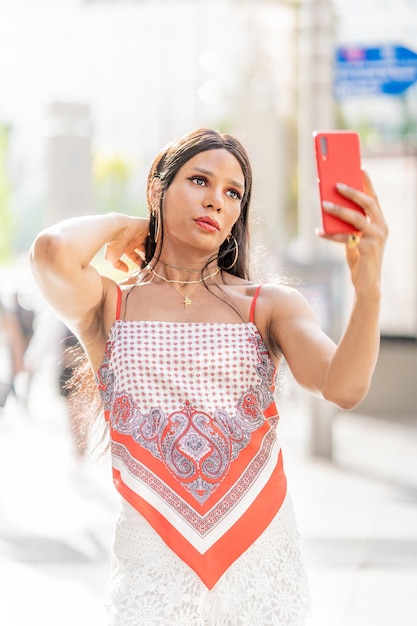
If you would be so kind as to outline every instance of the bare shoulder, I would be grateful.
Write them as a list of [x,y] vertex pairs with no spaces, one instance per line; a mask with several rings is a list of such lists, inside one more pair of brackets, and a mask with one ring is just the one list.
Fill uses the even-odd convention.
[[278,320],[290,316],[307,311],[312,311],[306,299],[296,287],[280,282],[251,282],[246,280],[233,278],[235,279],[228,284],[233,288],[233,293],[236,298],[240,296],[244,298],[249,306],[256,295],[256,322],[259,329],[265,332],[274,320]]
[[267,312],[271,319],[281,315],[292,315],[299,310],[300,312],[307,309],[310,310],[310,307],[305,297],[296,287],[280,283],[264,283],[260,291],[259,299],[263,309]]
[[256,306],[255,321],[271,354],[278,358],[282,356],[284,349],[284,344],[291,338],[298,334],[298,329],[305,325],[306,323],[316,325],[317,321],[313,312],[308,302],[302,293],[295,287],[278,283],[264,283],[261,288]]

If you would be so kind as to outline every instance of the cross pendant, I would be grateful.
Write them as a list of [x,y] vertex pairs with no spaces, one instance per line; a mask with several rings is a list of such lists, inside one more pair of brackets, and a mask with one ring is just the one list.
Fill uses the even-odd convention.
[[184,300],[182,301],[184,305],[184,309],[185,308],[187,309],[189,305],[190,305],[192,301],[191,300],[188,296],[189,295],[185,296]]

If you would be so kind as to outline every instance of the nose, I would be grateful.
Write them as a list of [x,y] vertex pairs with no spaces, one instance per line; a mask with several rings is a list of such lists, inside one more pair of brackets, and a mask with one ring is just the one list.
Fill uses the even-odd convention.
[[224,202],[223,194],[221,189],[216,187],[211,187],[213,188],[208,188],[204,200],[204,204],[205,208],[214,210],[219,213],[223,208]]

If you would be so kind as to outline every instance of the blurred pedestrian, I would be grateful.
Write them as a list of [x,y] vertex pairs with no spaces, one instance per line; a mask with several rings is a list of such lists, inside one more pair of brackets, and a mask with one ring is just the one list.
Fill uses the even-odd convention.
[[[111,626],[164,625],[234,625],[259,624],[285,626],[303,625],[309,609],[307,580],[277,434],[278,414],[274,396],[278,367],[284,360],[301,386],[347,410],[357,405],[366,395],[378,354],[379,338],[380,273],[387,228],[369,179],[364,173],[365,192],[341,187],[341,205],[326,209],[352,224],[362,237],[343,240],[356,298],[342,339],[336,346],[321,329],[309,305],[298,291],[282,284],[259,284],[250,280],[248,266],[248,215],[252,186],[251,168],[246,152],[236,138],[202,128],[170,144],[156,156],[148,177],[149,220],[116,213],[69,219],[42,232],[33,245],[31,256],[34,275],[47,299],[81,341],[94,371],[110,433],[114,483],[121,495],[121,514],[115,531],[113,568],[108,597],[109,622]],[[121,285],[99,274],[90,263],[102,246],[106,246],[106,260],[116,269],[129,271],[124,255],[139,268]],[[343,208],[343,197],[352,199],[366,214]]]
[[1,298],[0,301],[0,376],[0,409],[3,409],[5,405],[12,387],[11,378],[11,356],[9,346],[9,339],[6,324],[5,310]]
[[88,424],[78,406],[74,406],[73,397],[74,389],[73,378],[76,367],[84,355],[81,345],[76,337],[48,305],[38,312],[34,326],[34,333],[24,356],[24,366],[31,380],[41,368],[46,366],[52,369],[52,374],[56,381],[57,385],[56,389],[65,400],[65,407],[69,423],[69,427],[73,443],[74,457],[74,468],[75,472],[82,468],[81,462],[85,459],[88,446],[88,437],[89,433]]
[[13,394],[20,404],[25,407],[27,403],[28,389],[28,377],[24,362],[24,355],[33,335],[33,325],[35,317],[35,312],[27,304],[22,302],[23,298],[22,294],[16,292],[12,294],[12,300],[10,305],[3,305],[2,318],[2,323],[5,345],[8,352],[7,358],[8,380],[3,380],[1,399],[2,407],[6,403],[8,395]]

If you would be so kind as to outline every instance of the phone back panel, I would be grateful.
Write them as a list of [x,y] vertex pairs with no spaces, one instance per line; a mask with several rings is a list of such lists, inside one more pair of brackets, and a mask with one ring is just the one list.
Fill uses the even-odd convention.
[[[336,183],[340,182],[363,191],[363,178],[361,168],[360,141],[358,134],[353,131],[323,131],[314,133],[314,139],[316,158],[319,190],[321,201],[329,201],[339,205],[354,209],[364,213],[362,209],[357,205],[337,192]],[[354,228],[349,224],[332,215],[322,211],[323,229],[328,234],[356,232]]]

